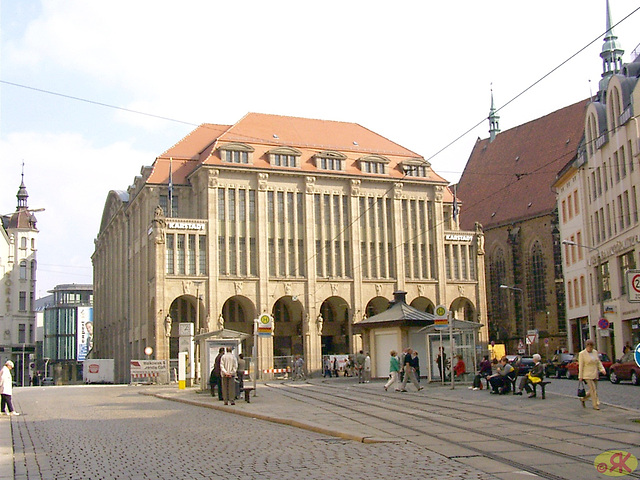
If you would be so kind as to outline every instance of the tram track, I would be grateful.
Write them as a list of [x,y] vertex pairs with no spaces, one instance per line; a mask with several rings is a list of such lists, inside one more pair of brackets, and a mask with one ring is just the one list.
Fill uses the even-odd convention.
[[[450,403],[444,409],[440,401],[430,400],[428,396],[417,396],[405,395],[396,397],[370,391],[366,389],[351,389],[347,394],[344,387],[307,383],[303,389],[301,385],[285,384],[266,384],[271,388],[277,388],[281,394],[300,401],[317,401],[345,412],[345,419],[350,418],[349,414],[365,414],[369,418],[384,422],[376,427],[390,435],[397,436],[398,427],[408,431],[434,438],[444,443],[461,447],[474,454],[531,474],[550,480],[567,480],[575,478],[575,472],[568,472],[567,477],[547,471],[537,465],[516,460],[510,454],[511,450],[497,452],[473,444],[481,445],[486,442],[506,442],[531,455],[524,455],[532,460],[544,458],[546,464],[565,463],[576,463],[593,466],[593,459],[584,456],[563,452],[511,436],[506,436],[486,428],[477,428],[463,422],[469,418],[469,411],[472,407],[474,420],[482,419],[499,426],[515,428],[541,428],[541,424],[524,419],[519,414],[516,420],[512,420],[508,414],[516,414],[514,410],[504,411],[502,415],[496,415],[480,410],[477,405],[466,402]],[[475,441],[456,441],[449,438],[456,432],[466,434]],[[575,430],[554,427],[555,430],[574,436],[578,434]],[[640,478],[640,474],[634,472],[627,475],[631,478]],[[622,431],[635,434],[636,430],[620,428]],[[640,446],[638,443],[624,442],[633,447]],[[566,418],[552,420],[566,421]],[[411,441],[409,437],[404,441]],[[391,410],[394,414],[388,415]]]

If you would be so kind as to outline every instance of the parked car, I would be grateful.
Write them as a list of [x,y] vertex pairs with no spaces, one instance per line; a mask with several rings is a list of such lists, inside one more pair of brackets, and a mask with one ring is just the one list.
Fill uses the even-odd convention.
[[533,367],[534,365],[533,357],[527,356],[521,356],[517,365],[518,367],[518,375],[525,375],[529,373]]
[[41,384],[43,386],[50,386],[55,384],[53,377],[44,377]]
[[[565,376],[567,379],[576,378],[578,377],[579,369],[578,361],[578,357],[576,356],[573,361],[566,366]],[[608,377],[609,375],[610,368],[613,363],[607,355],[603,353],[599,353],[600,359],[606,371],[606,374],[600,374],[604,377]]]
[[634,351],[629,351],[621,359],[610,367],[609,379],[612,383],[616,384],[623,380],[630,380],[633,385],[640,385],[640,368],[636,363],[634,359]]
[[566,368],[568,364],[572,362],[575,356],[571,353],[559,353],[561,354],[556,354],[552,357],[551,361],[546,364],[545,369],[545,373],[546,377],[550,377],[554,376],[557,378],[562,378],[566,376]]

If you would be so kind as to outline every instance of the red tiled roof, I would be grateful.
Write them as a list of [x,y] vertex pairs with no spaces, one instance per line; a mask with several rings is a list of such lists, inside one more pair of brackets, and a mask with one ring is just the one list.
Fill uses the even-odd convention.
[[194,159],[226,131],[231,127],[231,126],[210,124],[202,124],[161,155],[159,157],[187,158]]
[[226,141],[267,144],[278,146],[289,146],[301,148],[310,147],[320,150],[330,150],[346,152],[376,153],[382,155],[390,155],[408,157],[421,157],[417,154],[359,125],[354,123],[255,113],[249,113],[223,134],[221,140]]
[[485,228],[551,212],[555,208],[556,197],[551,188],[558,172],[576,153],[584,131],[584,117],[588,100],[583,100],[545,116],[498,134],[492,143],[485,139],[476,142],[457,187],[457,195],[462,204],[460,216],[461,228],[471,230],[476,222],[480,222]]
[[[294,147],[302,152],[300,166],[303,171],[316,171],[312,156],[323,151],[338,151],[347,155],[345,172],[349,174],[361,174],[357,164],[357,158],[368,155],[380,155],[389,159],[388,176],[401,179],[404,175],[398,165],[402,160],[423,158],[419,155],[357,124],[353,123],[254,113],[249,113],[234,125],[230,126],[206,124],[200,126],[157,158],[147,182],[154,184],[168,184],[169,158],[173,159],[172,175],[174,184],[184,184],[188,175],[201,163],[214,164],[221,164],[220,159],[213,155],[217,147],[224,143],[239,142],[252,145],[256,150],[253,156],[253,166],[264,168],[272,168],[264,154],[271,149],[283,146]],[[447,183],[445,179],[431,171],[429,178],[411,177],[412,180],[426,180]],[[233,167],[244,168],[239,163]]]

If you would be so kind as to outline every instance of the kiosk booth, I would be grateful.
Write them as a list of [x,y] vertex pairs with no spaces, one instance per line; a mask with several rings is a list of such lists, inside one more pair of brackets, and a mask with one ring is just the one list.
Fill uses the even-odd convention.
[[[476,348],[479,331],[483,326],[481,323],[472,322],[464,320],[452,319],[452,330],[453,356],[462,355],[466,366],[466,371],[473,374],[477,371],[477,357]],[[433,370],[436,365],[436,359],[441,348],[446,352],[450,372],[455,362],[452,362],[451,351],[450,331],[449,327],[443,328],[436,325],[430,325],[420,330],[427,335],[427,346],[428,370],[427,368],[428,381],[444,381],[444,378],[434,375]]]
[[[208,384],[210,373],[213,368],[214,362],[220,347],[231,347],[235,355],[242,353],[242,341],[252,335],[235,331],[226,329],[222,329],[194,336],[194,342],[197,342],[199,349],[199,357],[201,369],[200,382],[200,391],[208,390]],[[255,374],[253,366],[253,360],[253,358],[248,366],[251,378]]]

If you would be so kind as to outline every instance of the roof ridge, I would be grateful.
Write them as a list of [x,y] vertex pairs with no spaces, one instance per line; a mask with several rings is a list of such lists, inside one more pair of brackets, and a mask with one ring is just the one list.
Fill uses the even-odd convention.
[[[519,125],[517,125],[506,130],[503,130],[495,137],[498,138],[506,133],[518,128],[524,127],[530,124],[559,113],[570,108],[576,107],[579,104],[585,102],[585,109],[587,105],[591,100],[590,96],[589,98],[583,99],[574,103],[558,109],[526,122]],[[478,139],[482,141],[490,139],[487,136],[485,139]]]

